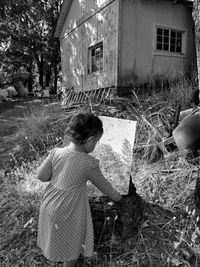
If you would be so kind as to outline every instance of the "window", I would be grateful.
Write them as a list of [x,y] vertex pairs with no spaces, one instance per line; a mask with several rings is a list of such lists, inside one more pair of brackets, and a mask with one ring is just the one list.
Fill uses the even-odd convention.
[[161,27],[157,28],[157,36],[156,45],[156,49],[162,51],[166,51],[174,53],[182,53],[183,51],[182,45],[183,41],[183,31],[174,30],[170,29],[160,28]]
[[88,54],[88,74],[95,73],[95,72],[99,72],[103,71],[103,41],[89,47]]

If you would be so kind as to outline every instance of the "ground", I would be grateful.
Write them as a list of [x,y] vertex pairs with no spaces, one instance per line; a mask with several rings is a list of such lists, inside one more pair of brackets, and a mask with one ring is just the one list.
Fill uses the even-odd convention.
[[23,121],[25,115],[32,107],[43,103],[44,102],[40,99],[31,97],[27,97],[25,98],[19,97],[10,102],[6,102],[0,103],[0,126],[1,124],[0,131],[0,168],[5,168],[9,167],[11,161],[13,160],[12,155],[13,155],[18,152],[20,148],[18,144],[16,143],[19,123]]
[[[137,235],[133,238],[127,238],[126,242],[121,242],[115,235],[115,230],[117,230],[117,223],[114,216],[113,225],[109,215],[107,215],[108,208],[108,204],[103,205],[97,201],[90,206],[96,210],[93,213],[94,224],[99,230],[95,258],[89,261],[81,259],[78,266],[121,267],[125,266],[130,267],[145,267],[153,266],[157,267],[182,266],[200,266],[199,259],[200,241],[195,239],[195,234],[199,237],[196,221],[199,217],[192,210],[188,211],[184,210],[185,202],[189,205],[192,200],[189,194],[193,187],[196,176],[194,176],[195,168],[188,164],[180,162],[178,157],[171,154],[169,157],[152,164],[142,165],[137,164],[137,168],[133,172],[133,177],[137,178],[135,184],[138,192],[144,200],[144,211],[140,229]],[[63,266],[60,264],[54,264],[46,261],[39,250],[36,245],[38,210],[38,201],[33,197],[26,195],[22,197],[16,194],[14,187],[6,188],[6,183],[0,183],[0,214],[0,240],[2,241],[0,245],[0,263],[3,262],[2,266],[13,266],[17,267],[30,266]],[[18,125],[23,119],[24,114],[33,106],[43,102],[39,99],[28,99],[28,98],[0,104],[0,121],[1,125],[0,134],[0,168],[5,167],[12,158],[12,155],[19,150],[16,141],[18,130]],[[10,175],[3,177],[9,181]],[[176,179],[181,182],[175,183]],[[185,201],[188,194],[189,198]],[[135,204],[130,203],[132,207]]]

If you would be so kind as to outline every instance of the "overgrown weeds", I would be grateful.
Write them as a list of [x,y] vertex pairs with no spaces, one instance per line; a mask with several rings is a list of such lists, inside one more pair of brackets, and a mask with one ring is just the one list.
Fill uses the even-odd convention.
[[[133,159],[132,176],[138,193],[146,202],[145,216],[140,231],[134,239],[127,240],[127,247],[122,249],[120,241],[111,233],[112,238],[106,244],[99,241],[99,245],[93,259],[80,259],[78,266],[103,266],[107,267],[138,266],[188,266],[195,267],[199,266],[200,246],[199,213],[194,207],[193,193],[199,170],[198,166],[189,162],[175,150],[171,152],[162,143],[169,135],[174,117],[177,101],[181,102],[182,108],[186,107],[189,100],[188,90],[192,87],[188,84],[184,83],[172,89],[166,95],[162,92],[156,94],[138,95],[134,93],[130,99],[114,98],[109,102],[90,104],[95,114],[105,115],[114,117],[134,120],[138,120]],[[63,109],[58,105],[48,105],[50,106],[35,107],[26,114],[20,128],[19,138],[22,149],[19,155],[14,156],[15,167],[10,171],[0,170],[0,266],[62,266],[62,264],[48,262],[42,255],[36,244],[38,214],[41,197],[46,185],[35,180],[35,171],[43,159],[42,156],[55,145],[62,145],[62,141],[69,118],[74,112],[86,110],[88,106],[82,105]],[[105,224],[109,222],[105,217]]]
[[1,171],[0,176],[1,176],[0,193],[0,235],[1,239],[0,248],[0,260],[1,266],[35,266],[38,257],[41,258],[40,253],[36,246],[37,223],[40,199],[40,195],[43,191],[45,186],[34,178],[35,170],[39,163],[40,162],[34,162],[31,164],[24,164],[20,167],[13,169],[10,173],[5,175],[5,173]]
[[59,103],[52,103],[45,106],[35,106],[26,113],[23,121],[19,124],[18,138],[21,149],[20,151],[21,157],[24,160],[27,156],[33,158],[37,158],[42,154],[46,153],[46,151],[52,148],[56,145],[58,146],[62,144],[62,141],[64,136],[64,132],[67,126],[68,120],[69,122],[69,117],[62,108]]

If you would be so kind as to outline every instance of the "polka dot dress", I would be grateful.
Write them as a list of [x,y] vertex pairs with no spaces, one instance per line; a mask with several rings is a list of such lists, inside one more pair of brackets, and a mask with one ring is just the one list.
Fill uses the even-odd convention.
[[81,152],[69,151],[67,147],[53,149],[48,157],[38,169],[37,176],[41,181],[50,181],[43,198],[39,213],[38,236],[37,243],[47,258],[52,261],[59,261],[74,260],[78,258],[81,253],[84,256],[89,257],[93,255],[94,238],[92,221],[87,192],[86,182],[89,180],[105,194],[115,201],[119,199],[119,194],[104,177],[99,168],[98,160],[85,153]]

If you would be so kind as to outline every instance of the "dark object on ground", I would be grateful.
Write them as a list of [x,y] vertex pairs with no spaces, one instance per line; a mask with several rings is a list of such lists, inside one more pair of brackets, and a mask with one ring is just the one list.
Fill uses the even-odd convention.
[[104,196],[96,198],[92,198],[90,202],[91,209],[94,226],[95,238],[95,246],[97,247],[101,243],[109,242],[115,236],[121,242],[125,242],[129,239],[136,238],[139,229],[142,222],[144,207],[144,202],[140,196],[136,192],[136,188],[132,182],[132,178],[130,178],[129,191],[127,195],[123,195],[121,201],[116,203],[111,202],[109,198]]
[[200,148],[200,113],[196,113],[183,119],[173,132],[173,136],[176,144],[180,152],[184,152],[184,150],[188,150],[193,152],[197,152]]
[[200,92],[199,89],[195,89],[191,92],[190,101],[190,102],[196,105],[197,107],[199,105],[200,101],[199,96]]
[[132,179],[130,176],[129,190],[128,195],[123,196],[120,205],[120,209],[121,213],[119,217],[119,221],[121,222],[122,228],[122,238],[124,239],[128,239],[136,236],[141,225],[143,216],[144,206],[144,202],[140,196],[136,193],[136,189],[133,183],[132,184]]

